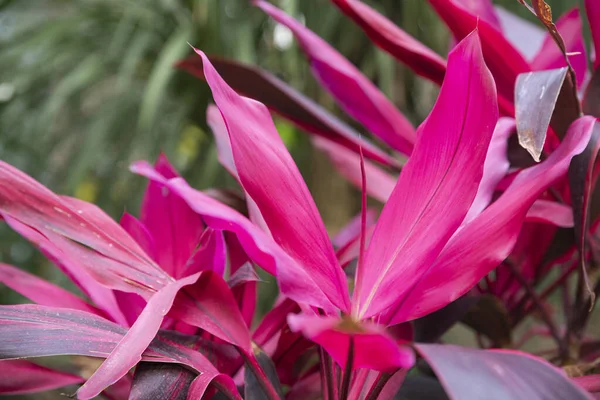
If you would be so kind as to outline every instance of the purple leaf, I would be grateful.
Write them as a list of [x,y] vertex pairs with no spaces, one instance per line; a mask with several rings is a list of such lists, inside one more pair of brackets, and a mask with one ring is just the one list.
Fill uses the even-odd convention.
[[153,363],[148,363],[142,362],[136,368],[133,383],[129,397],[130,400],[160,399],[169,400],[186,400],[189,387],[197,375],[181,366],[173,364]]
[[34,393],[56,389],[66,386],[78,384],[84,381],[82,377],[64,372],[53,370],[26,360],[5,360],[0,362],[0,369],[2,372],[0,375],[0,395],[13,395]]
[[352,64],[327,43],[314,33],[279,9],[264,1],[259,0],[253,2],[279,23],[289,28],[296,38],[309,59],[312,71],[322,86],[329,91],[344,110],[391,147],[404,154],[410,155],[416,138],[413,126],[379,90]]
[[[289,120],[302,129],[310,133],[327,138],[358,153],[358,148],[362,147],[366,157],[385,165],[396,166],[397,161],[365,139],[361,138],[355,130],[313,101],[268,72],[253,66],[245,65],[234,61],[211,56],[210,61],[226,82],[239,93],[263,103],[272,111]],[[204,79],[202,60],[195,55],[179,63],[178,67],[195,76]]]
[[589,395],[575,385],[558,369],[545,361],[526,354],[513,351],[488,351],[463,348],[451,345],[417,344],[416,349],[426,360],[433,369],[451,399],[494,400],[533,400],[592,399]]
[[312,276],[296,261],[292,258],[268,236],[245,217],[236,211],[213,199],[205,194],[190,187],[180,178],[167,180],[157,172],[152,166],[145,162],[136,162],[131,167],[132,171],[153,180],[161,181],[188,203],[197,213],[201,215],[208,226],[216,230],[228,231],[234,233],[237,237],[244,250],[255,263],[271,274],[277,276],[281,291],[292,299],[319,307],[329,312],[336,312],[336,307],[330,302]]
[[[269,381],[275,389],[280,398],[284,398],[283,393],[275,365],[271,359],[263,350],[258,347],[254,347],[253,350],[254,355],[259,365],[264,372]],[[244,373],[244,400],[260,400],[268,398],[260,383],[250,369],[246,367]]]
[[422,44],[385,17],[361,1],[351,0],[332,0],[346,15],[354,20],[365,32],[373,42],[410,68],[417,74],[441,85],[446,71],[446,61],[432,50]]
[[353,369],[365,368],[381,371],[392,372],[400,368],[411,368],[415,361],[414,352],[408,347],[404,346],[385,333],[382,326],[364,322],[356,323],[349,320],[343,320],[336,317],[323,317],[314,315],[298,314],[289,314],[288,319],[289,328],[295,332],[301,331],[304,336],[323,347],[340,366],[345,366],[351,339],[354,345]]
[[[360,189],[362,184],[360,161],[359,155],[335,143],[323,138],[316,137],[312,139],[313,146],[318,149],[326,153],[338,171],[348,180],[358,188]],[[383,203],[387,201],[396,183],[397,178],[373,163],[365,160],[365,169],[367,185],[367,194]]]
[[498,117],[495,89],[491,75],[484,64],[477,31],[458,44],[450,54],[447,74],[438,99],[429,117],[419,128],[419,138],[413,154],[403,169],[397,184],[379,219],[365,255],[364,267],[358,269],[353,311],[358,318],[365,319],[377,315],[396,303],[400,294],[404,293],[421,278],[427,265],[433,262],[448,240],[463,221],[474,200],[483,174],[485,158]]
[[231,143],[235,163],[240,180],[245,190],[257,205],[275,241],[303,266],[307,272],[314,276],[317,283],[333,304],[342,310],[349,310],[349,298],[345,276],[337,261],[335,254],[324,225],[309,191],[293,160],[284,145],[266,108],[260,103],[240,96],[224,82],[203,53],[195,50],[203,59],[204,72],[216,103],[226,123]]
[[525,73],[518,76],[515,91],[515,113],[520,145],[530,153],[535,161],[539,162],[544,145],[548,128],[560,93],[567,74],[568,67],[557,69]]
[[0,263],[0,282],[35,303],[46,306],[74,309],[84,311],[104,317],[104,314],[99,310],[78,297],[67,291],[36,276],[9,265]]
[[589,141],[594,124],[594,118],[584,117],[574,123],[560,146],[543,162],[519,173],[511,185],[498,200],[493,203],[470,223],[466,225],[452,237],[433,265],[429,268],[403,301],[398,311],[392,319],[392,323],[399,323],[426,315],[448,304],[464,294],[508,256],[516,242],[527,212],[536,199],[548,188],[565,176],[572,158],[583,151]]

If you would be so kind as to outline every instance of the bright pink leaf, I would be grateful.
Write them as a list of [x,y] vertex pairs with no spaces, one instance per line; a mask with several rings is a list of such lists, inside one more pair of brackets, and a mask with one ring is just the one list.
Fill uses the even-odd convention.
[[[314,137],[312,140],[313,145],[318,149],[326,153],[338,171],[348,180],[358,188],[361,188],[361,177],[360,160],[359,155],[335,143],[320,137]],[[383,203],[387,201],[396,183],[397,178],[373,163],[365,160],[365,167],[367,186],[367,194]]]
[[78,384],[84,381],[82,377],[68,373],[55,370],[24,360],[6,360],[0,362],[0,369],[2,372],[0,375],[0,395],[13,395],[35,393],[56,389],[66,386]]
[[149,299],[147,305],[127,333],[97,370],[77,392],[79,399],[90,399],[98,395],[107,387],[115,383],[142,359],[143,353],[155,337],[164,318],[171,308],[177,294],[182,287],[193,284],[198,280],[200,273],[167,284]]
[[451,399],[456,400],[468,399],[477,400],[560,400],[564,399],[581,400],[587,400],[592,399],[589,395],[569,380],[566,375],[557,368],[543,360],[521,352],[492,351],[464,348],[451,345],[419,344],[415,347],[433,369]]
[[548,188],[565,176],[572,158],[584,150],[590,138],[594,125],[595,119],[591,117],[583,117],[572,124],[567,135],[557,150],[541,163],[520,172],[511,185],[498,200],[493,203],[470,223],[466,225],[451,239],[437,259],[403,301],[391,323],[398,323],[424,316],[450,303],[470,290],[475,284],[503,261],[510,253],[518,237],[524,219],[529,209],[536,199]]
[[415,73],[441,85],[446,71],[446,62],[443,58],[408,34],[388,19],[361,1],[353,0],[332,0],[346,15],[354,20],[365,32],[374,43],[411,68]]
[[391,306],[399,300],[398,296],[406,291],[420,279],[426,266],[433,262],[448,240],[464,219],[475,198],[483,174],[485,158],[498,117],[495,88],[491,75],[484,63],[477,32],[475,31],[458,44],[450,54],[447,74],[438,99],[430,115],[419,129],[419,138],[413,154],[403,169],[397,184],[382,212],[365,256],[364,266],[358,270],[354,309],[355,315],[361,319],[373,317]]
[[[573,9],[561,16],[556,22],[556,26],[564,41],[567,52],[572,54],[568,57],[576,75],[577,85],[580,89],[585,80],[587,68],[587,59],[582,27],[582,23],[578,7]],[[550,34],[547,33],[541,48],[531,64],[532,70],[544,70],[560,68],[566,66],[566,62],[563,54]]]
[[592,34],[593,43],[595,51],[594,69],[597,70],[600,66],[600,3],[595,0],[585,0],[585,6],[588,19],[590,27]]
[[[153,237],[156,248],[157,263],[168,273],[175,278],[180,278],[184,276],[184,270],[189,259],[195,250],[203,230],[203,225],[200,217],[183,201],[158,182],[150,182],[144,196],[141,209],[141,221]],[[168,179],[180,176],[162,153],[156,163],[155,168]]]
[[573,212],[571,207],[562,203],[560,203],[553,201],[540,199],[535,201],[527,213],[526,218],[527,222],[537,222],[546,223],[563,228],[572,228],[574,225]]
[[284,145],[265,106],[253,100],[241,97],[223,81],[202,51],[195,50],[203,59],[203,66],[206,79],[213,92],[213,96],[226,124],[239,177],[244,189],[256,203],[274,239],[312,275],[317,283],[333,304],[342,310],[349,310],[349,298],[345,276],[337,261],[334,251],[313,199],[294,162]]
[[236,211],[213,199],[205,194],[190,187],[180,178],[167,180],[162,176],[148,163],[141,161],[134,163],[131,167],[132,171],[153,180],[161,181],[165,184],[175,193],[182,197],[193,210],[201,215],[208,226],[216,230],[228,231],[236,234],[244,250],[254,262],[271,274],[277,276],[281,291],[289,297],[299,302],[310,304],[330,312],[338,310],[325,295],[316,280],[296,261],[292,258],[268,236],[248,219]]
[[224,276],[227,260],[225,241],[222,232],[207,228],[200,239],[196,250],[182,270],[182,276],[188,276],[201,271],[213,271],[220,276]]
[[68,308],[89,312],[97,315],[104,316],[102,312],[85,301],[62,288],[24,271],[9,265],[0,263],[0,282],[35,303],[42,305],[55,307]]
[[[248,327],[252,326],[257,302],[257,283],[247,283],[231,289],[236,299],[240,311]],[[225,232],[225,237],[227,244],[229,258],[230,272],[231,276],[230,281],[237,272],[246,266],[250,265],[252,271],[256,274],[251,260],[246,253],[236,236],[229,232]]]
[[121,226],[140,246],[144,251],[156,261],[156,246],[153,237],[144,224],[132,215],[126,212],[122,216],[119,222]]
[[411,368],[416,360],[414,353],[409,347],[404,346],[385,333],[383,327],[374,324],[364,323],[355,323],[342,320],[336,317],[323,317],[314,315],[296,314],[289,314],[288,323],[292,331],[302,332],[304,336],[323,347],[340,366],[345,366],[351,339],[354,347],[353,368],[366,368],[381,371],[392,372],[399,368]]
[[492,0],[454,0],[456,4],[462,7],[469,12],[484,21],[497,30],[501,32],[501,26],[500,21],[496,13]]
[[327,43],[314,33],[279,9],[264,1],[259,0],[254,2],[260,8],[278,22],[288,27],[294,34],[310,61],[312,71],[323,87],[327,89],[346,112],[394,149],[410,156],[416,138],[413,126],[379,90],[353,65]]

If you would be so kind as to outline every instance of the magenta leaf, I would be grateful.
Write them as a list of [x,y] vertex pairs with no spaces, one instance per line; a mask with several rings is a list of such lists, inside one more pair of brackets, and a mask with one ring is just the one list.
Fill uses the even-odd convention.
[[187,398],[189,387],[197,375],[181,366],[175,364],[157,363],[150,363],[142,362],[136,368],[133,383],[129,397],[130,400],[160,399],[169,400],[186,400]]
[[594,72],[600,68],[600,3],[594,0],[585,0],[585,7],[592,35],[593,43],[595,51],[594,52],[595,56],[594,65]]
[[212,271],[220,276],[224,276],[227,261],[226,246],[224,237],[222,232],[207,228],[199,240],[195,251],[182,270],[182,276],[188,276],[200,271]]
[[180,178],[167,180],[157,172],[152,166],[145,162],[136,162],[131,167],[132,171],[153,180],[157,180],[163,182],[174,192],[181,196],[198,214],[202,215],[206,224],[216,230],[222,230],[231,232],[235,234],[244,250],[256,264],[271,274],[277,276],[281,291],[289,297],[297,301],[310,304],[331,312],[335,312],[336,308],[325,295],[314,278],[296,261],[287,254],[283,249],[261,230],[240,213],[213,199],[205,194],[190,187]]
[[520,145],[528,151],[535,160],[539,162],[544,145],[548,128],[560,93],[567,74],[568,67],[557,69],[525,73],[518,76],[515,89],[515,110],[518,136]]
[[122,216],[119,222],[121,226],[140,246],[153,260],[157,260],[156,253],[157,249],[152,235],[141,221],[129,213],[125,212]]
[[[190,273],[186,270],[188,261],[196,249],[203,231],[203,225],[200,217],[178,196],[169,192],[168,188],[158,182],[151,181],[148,185],[142,203],[140,219],[151,235],[156,246],[157,263],[170,275],[175,278],[182,278]],[[162,175],[169,179],[180,176],[171,165],[164,154],[161,154],[156,162],[155,167]]]
[[400,368],[410,368],[415,363],[415,357],[413,351],[395,340],[385,332],[382,326],[364,322],[359,323],[334,317],[323,317],[314,315],[298,314],[289,314],[288,323],[292,331],[301,332],[307,338],[323,347],[340,366],[345,366],[348,358],[348,351],[352,339],[354,346],[353,367],[372,369],[380,371],[392,372]]
[[199,327],[227,342],[232,344],[247,352],[251,350],[250,334],[237,305],[236,301],[227,284],[222,277],[211,271],[205,271],[195,283],[182,291],[177,298],[169,315],[177,319],[182,320],[191,325]]
[[51,283],[17,268],[9,265],[0,263],[0,282],[35,303],[46,306],[69,308],[84,311],[104,317],[103,312],[71,293]]
[[430,3],[458,40],[467,36],[471,31],[477,27],[486,64],[492,73],[498,90],[500,106],[506,113],[511,114],[513,93],[516,79],[519,74],[530,70],[528,63],[503,35],[503,34],[487,22],[478,18],[458,4],[453,0],[429,0]]
[[[511,43],[514,48],[518,50],[527,61],[533,60],[538,53],[546,36],[547,32],[538,25],[520,17],[508,11],[501,7],[495,7],[496,13],[499,20],[505,38]],[[527,37],[527,41],[522,39]]]
[[257,277],[253,264],[234,234],[227,232],[225,234],[228,249],[230,272],[230,277],[227,284],[232,288],[232,292],[236,299],[240,311],[248,327],[252,325],[254,318],[255,311],[257,303],[257,282],[246,282],[238,285],[235,280],[240,273],[244,280],[248,278],[249,269]]
[[166,285],[152,296],[138,318],[126,334],[96,371],[78,391],[78,398],[89,399],[96,396],[107,387],[116,382],[121,378],[142,359],[142,354],[155,337],[165,316],[171,308],[178,292],[183,287],[194,283],[199,279],[199,273]]
[[[366,157],[383,164],[396,167],[397,161],[368,141],[360,137],[358,132],[310,99],[294,89],[267,71],[231,60],[211,56],[210,60],[214,67],[227,83],[239,93],[263,103],[272,111],[289,120],[307,132],[330,139],[356,152],[361,146]],[[179,63],[178,67],[194,76],[204,79],[202,60],[195,55]]]
[[327,43],[314,33],[279,9],[262,0],[258,0],[254,3],[279,23],[289,28],[296,38],[309,59],[312,71],[323,87],[329,91],[344,110],[391,147],[404,154],[410,155],[416,138],[414,129],[410,122],[406,119],[375,85],[371,82],[352,64]]
[[433,262],[448,240],[463,221],[476,196],[483,173],[485,159],[498,117],[498,111],[493,80],[483,61],[477,30],[455,47],[450,55],[447,74],[438,99],[430,115],[419,129],[419,138],[413,154],[403,169],[397,184],[379,219],[365,255],[364,267],[358,269],[353,312],[359,319],[374,317],[400,300],[399,296],[419,281],[427,265]]
[[[577,87],[581,88],[585,80],[587,69],[587,61],[585,43],[583,36],[582,23],[578,7],[573,9],[561,16],[556,23],[556,27],[564,41],[566,50],[569,54],[569,61],[575,72],[577,83]],[[550,34],[547,33],[541,48],[531,64],[532,69],[538,71],[551,69],[555,69],[567,66],[564,55]]]
[[513,351],[488,351],[465,348],[451,345],[417,344],[416,349],[425,359],[435,372],[450,398],[454,400],[470,399],[475,400],[533,400],[592,399],[589,395],[570,381],[562,371],[543,360],[524,353]]
[[594,125],[594,118],[584,117],[574,123],[560,146],[544,161],[519,173],[511,185],[498,200],[493,203],[470,223],[464,226],[448,243],[437,259],[403,301],[398,311],[392,319],[392,323],[399,323],[426,315],[448,304],[464,294],[508,256],[516,243],[524,219],[530,207],[544,191],[565,176],[572,158],[583,151],[589,141]]
[[332,0],[346,15],[354,20],[365,32],[373,42],[412,69],[415,73],[441,85],[446,71],[446,61],[432,50],[425,46],[393,23],[388,19],[361,1],[353,0]]
[[500,21],[496,13],[492,0],[453,0],[455,3],[487,23],[494,28],[499,31],[501,31],[501,26]]
[[573,211],[571,207],[562,203],[560,203],[553,201],[540,199],[535,201],[527,213],[526,218],[526,222],[534,222],[547,223],[558,227],[567,228],[571,228],[574,226]]
[[76,375],[51,369],[26,360],[5,360],[0,362],[0,369],[2,372],[0,375],[0,395],[13,395],[34,393],[56,389],[67,386],[82,383],[85,379]]
[[235,163],[240,180],[245,190],[257,205],[275,241],[310,272],[332,303],[342,310],[349,310],[349,298],[345,277],[338,263],[332,246],[313,199],[294,162],[282,141],[266,108],[260,103],[240,96],[224,82],[202,52],[195,50],[202,57],[205,76],[227,127]]
[[[318,149],[326,153],[340,174],[357,187],[361,189],[361,176],[360,159],[359,155],[333,142],[323,138],[316,137],[312,139],[313,145]],[[367,194],[383,203],[387,201],[396,183],[397,178],[373,163],[365,160],[365,169],[367,185]]]

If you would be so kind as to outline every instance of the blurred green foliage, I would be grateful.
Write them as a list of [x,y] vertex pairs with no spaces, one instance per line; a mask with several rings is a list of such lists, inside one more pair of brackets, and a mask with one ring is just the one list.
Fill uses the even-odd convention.
[[[310,75],[304,58],[285,31],[276,31],[275,24],[244,0],[0,0],[0,158],[23,170],[55,191],[93,201],[117,219],[125,208],[136,213],[145,182],[129,173],[127,164],[136,159],[152,160],[163,150],[194,187],[231,186],[234,182],[217,163],[215,147],[204,121],[210,94],[205,84],[173,68],[175,62],[190,53],[188,42],[210,54],[218,54],[267,68],[327,107],[337,112],[330,97],[320,90]],[[413,122],[420,123],[435,100],[436,88],[413,74],[374,46],[360,30],[325,0],[281,0],[276,3],[326,39],[371,77]],[[278,127],[313,191],[326,222],[334,228],[359,209],[354,190],[340,181],[323,157],[312,152],[305,137],[283,121],[277,120]],[[443,55],[448,48],[449,33],[424,0],[374,0],[368,2],[410,33]],[[0,261],[27,268],[56,281],[65,282],[53,269],[44,268],[45,263],[29,245],[1,225],[0,230]],[[527,18],[533,19],[516,0],[501,0],[495,2]],[[576,0],[554,0],[549,2],[557,15],[577,4]],[[327,200],[335,197],[335,205]]]

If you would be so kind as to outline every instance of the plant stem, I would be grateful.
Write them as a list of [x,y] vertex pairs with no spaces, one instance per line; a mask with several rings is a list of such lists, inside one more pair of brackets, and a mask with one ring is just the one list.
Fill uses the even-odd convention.
[[320,350],[321,362],[321,369],[323,377],[322,380],[324,382],[327,395],[326,400],[337,400],[335,397],[333,377],[333,372],[330,358],[323,348],[321,346]]
[[340,400],[345,400],[348,398],[348,394],[352,375],[353,368],[354,348],[354,337],[350,336],[349,346],[347,359],[345,369],[344,368],[343,378],[340,390],[340,397],[339,395]]
[[380,373],[374,384],[371,388],[365,400],[376,400],[383,389],[385,385],[391,377],[393,375],[389,373]]
[[280,400],[280,396],[277,392],[254,356],[254,355],[246,353],[245,351],[239,351],[245,359],[247,367],[249,367],[262,387],[264,392],[269,400]]

